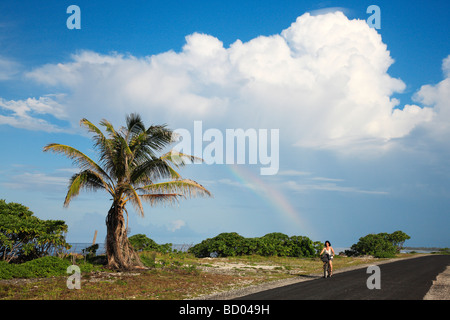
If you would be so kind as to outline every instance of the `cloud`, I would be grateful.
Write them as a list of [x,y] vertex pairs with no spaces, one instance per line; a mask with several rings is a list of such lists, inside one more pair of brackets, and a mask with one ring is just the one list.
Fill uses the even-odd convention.
[[58,96],[56,95],[46,95],[38,99],[34,98],[29,98],[25,100],[11,100],[7,101],[1,98],[0,99],[0,112],[4,113],[0,115],[0,124],[6,124],[18,128],[50,132],[58,132],[66,130],[42,118],[41,117],[50,115],[57,119],[67,119],[64,106],[57,102]]
[[444,75],[448,78],[450,77],[450,55],[443,60],[442,67]]
[[186,225],[185,221],[181,220],[176,220],[171,222],[169,227],[168,228],[169,231],[174,232],[179,229]]
[[[320,183],[316,182],[306,183],[298,183],[300,182],[290,180],[283,183],[285,187],[293,191],[302,193],[306,192],[315,191],[328,191],[333,192],[356,193],[362,194],[381,195],[386,195],[389,193],[385,191],[370,190],[362,189],[357,187],[353,187],[343,186],[336,183],[331,182],[327,182],[323,178],[318,180],[322,180],[325,181]],[[331,181],[334,179],[326,179]]]
[[345,186],[345,179],[339,178],[333,178],[320,176],[316,176],[312,173],[295,170],[282,170],[275,176],[273,176],[274,180],[257,180],[245,181],[226,179],[219,179],[216,181],[211,181],[205,184],[209,185],[217,183],[237,188],[247,188],[253,191],[266,193],[266,190],[279,190],[283,189],[293,191],[296,193],[303,193],[317,191],[323,191],[349,193],[380,195],[386,195],[390,193],[383,190],[371,190],[367,188],[349,186]]
[[[361,20],[349,20],[341,11],[313,15],[306,13],[279,34],[258,37],[244,43],[238,39],[226,49],[220,40],[210,35],[196,33],[186,36],[186,43],[180,52],[170,51],[146,57],[137,57],[115,53],[104,55],[86,50],[73,55],[71,62],[45,65],[28,72],[27,77],[64,95],[62,107],[47,110],[55,116],[62,113],[75,124],[84,116],[94,122],[106,117],[114,123],[123,123],[124,114],[137,111],[150,123],[168,123],[172,128],[192,126],[193,120],[201,120],[210,127],[243,128],[281,128],[283,142],[303,147],[348,150],[361,147],[382,146],[391,140],[406,137],[415,129],[434,122],[436,113],[448,96],[448,87],[445,83],[442,88],[424,86],[417,94],[418,100],[428,105],[422,107],[415,105],[400,106],[392,94],[405,90],[405,83],[388,75],[388,70],[394,61],[378,33]],[[20,116],[15,110],[16,114],[1,122],[19,126],[19,122],[44,130],[56,130],[53,126],[35,117]],[[447,58],[444,69],[448,77],[450,63]]]
[[444,78],[442,81],[434,85],[427,84],[422,86],[418,92],[413,97],[414,101],[429,107],[432,107],[435,115],[433,121],[423,126],[427,129],[428,134],[433,137],[433,140],[439,140],[446,142],[450,129],[449,125],[450,121],[450,54],[442,61],[442,67]]
[[339,11],[343,13],[347,16],[353,11],[349,9],[342,7],[326,7],[328,8],[324,8],[310,11],[309,12],[312,16],[323,15],[329,13],[334,13]]
[[20,72],[20,64],[13,60],[9,58],[4,57],[0,55],[0,81],[9,80],[11,79]]
[[26,172],[9,177],[7,181],[2,183],[2,185],[8,188],[20,189],[35,190],[42,190],[46,192],[51,191],[59,191],[62,189],[66,189],[69,181],[69,177],[55,176],[40,172]]
[[280,170],[277,175],[282,176],[302,176],[309,175],[313,174],[311,172],[307,172],[295,170]]
[[5,165],[0,181],[0,185],[9,188],[27,190],[32,190],[34,191],[39,190],[43,192],[54,192],[58,193],[62,192],[65,193],[69,184],[72,175],[80,171],[78,168],[58,168],[50,172],[45,172],[39,171],[39,168],[34,166],[18,164],[13,164],[9,167]]

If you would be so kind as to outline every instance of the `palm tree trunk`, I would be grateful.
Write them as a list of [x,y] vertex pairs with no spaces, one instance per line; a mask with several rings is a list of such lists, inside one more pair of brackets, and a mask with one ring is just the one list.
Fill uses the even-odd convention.
[[142,264],[139,257],[130,244],[127,235],[127,227],[123,215],[124,207],[114,201],[109,211],[106,219],[107,233],[106,245],[107,261],[108,268],[126,270],[131,269],[137,266],[142,266]]

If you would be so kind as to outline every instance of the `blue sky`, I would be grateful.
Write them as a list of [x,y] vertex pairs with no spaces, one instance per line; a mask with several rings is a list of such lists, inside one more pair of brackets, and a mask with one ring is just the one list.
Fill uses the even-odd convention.
[[[104,219],[109,207],[108,195],[100,192],[80,194],[67,209],[62,207],[69,177],[76,172],[70,161],[60,156],[42,153],[42,147],[53,141],[68,144],[93,155],[91,140],[77,125],[83,116],[97,124],[103,117],[120,126],[128,112],[139,112],[147,124],[166,123],[173,129],[184,128],[193,132],[194,121],[202,121],[204,129],[279,129],[279,169],[276,175],[260,176],[260,165],[190,165],[182,170],[183,176],[199,181],[213,193],[215,197],[186,200],[174,207],[145,207],[145,219],[130,211],[130,234],[144,233],[159,243],[196,243],[223,232],[235,232],[248,237],[261,236],[270,232],[307,236],[314,240],[330,240],[335,247],[349,247],[365,234],[401,230],[412,236],[406,245],[427,246],[449,246],[450,172],[448,162],[450,148],[445,138],[450,132],[450,61],[448,1],[169,1],[6,1],[0,3],[0,127],[1,141],[0,198],[25,204],[41,219],[64,219],[69,226],[67,239],[72,242],[89,242],[98,229],[98,242],[105,237]],[[77,4],[81,10],[81,30],[69,30],[66,26],[67,6]],[[381,11],[381,30],[367,26],[367,6],[377,4]]]

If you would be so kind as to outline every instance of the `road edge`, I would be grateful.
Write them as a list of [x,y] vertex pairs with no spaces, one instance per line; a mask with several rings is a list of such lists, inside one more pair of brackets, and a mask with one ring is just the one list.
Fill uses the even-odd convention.
[[[234,299],[255,293],[280,287],[288,285],[316,279],[322,277],[322,274],[312,274],[310,275],[302,275],[292,278],[272,281],[257,285],[252,285],[247,287],[216,293],[204,295],[188,299],[186,300],[229,300]],[[430,254],[419,254],[417,255],[408,257],[394,258],[380,261],[374,260],[369,263],[351,267],[347,267],[335,270],[334,274],[365,268],[372,265],[378,265],[408,259],[414,259],[429,255]],[[434,291],[428,296],[429,300],[436,300],[439,295],[436,290],[449,290],[450,286],[448,284],[442,288],[437,286],[442,286],[442,282],[437,282],[433,281],[432,287],[435,286]],[[444,276],[440,278],[450,281],[450,277]],[[435,290],[437,294],[434,294]]]
[[450,300],[450,266],[447,266],[445,270],[439,274],[433,282],[433,283],[426,295],[425,295],[423,300]]

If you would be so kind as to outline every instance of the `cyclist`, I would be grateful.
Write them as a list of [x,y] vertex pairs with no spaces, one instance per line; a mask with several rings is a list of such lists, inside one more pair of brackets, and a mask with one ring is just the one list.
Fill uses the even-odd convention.
[[[331,244],[328,240],[326,241],[325,242],[325,246],[322,250],[320,254],[321,257],[324,252],[326,253],[324,254],[328,254],[329,258],[330,269],[330,273],[329,277],[331,277],[333,268],[332,264],[332,260],[335,253],[333,247],[332,249]],[[325,266],[325,261],[324,264]]]

